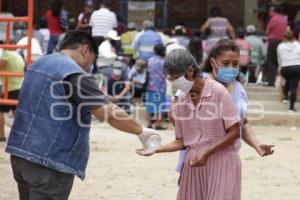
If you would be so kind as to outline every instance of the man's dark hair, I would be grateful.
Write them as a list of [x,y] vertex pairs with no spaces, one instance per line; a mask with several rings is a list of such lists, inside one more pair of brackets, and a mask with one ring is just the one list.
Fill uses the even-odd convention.
[[154,51],[156,55],[163,57],[164,57],[166,52],[166,47],[165,49],[164,45],[160,44],[156,44],[154,47]]
[[237,38],[242,39],[244,39],[246,34],[246,31],[244,27],[238,27],[236,30],[236,32]]
[[210,17],[221,17],[222,16],[222,12],[220,8],[216,6],[214,7],[212,7],[210,11]]
[[104,7],[109,8],[110,6],[110,1],[108,0],[102,0],[100,5]]
[[67,33],[66,34],[60,46],[60,51],[63,50],[69,49],[70,50],[74,50],[80,47],[80,45],[88,45],[90,50],[90,51],[94,52],[97,57],[98,53],[98,48],[97,44],[94,40],[91,35],[85,32],[81,31],[71,31]]

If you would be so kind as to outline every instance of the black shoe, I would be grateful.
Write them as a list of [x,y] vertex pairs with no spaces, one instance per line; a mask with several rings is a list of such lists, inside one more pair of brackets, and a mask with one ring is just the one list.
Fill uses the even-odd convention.
[[155,126],[155,130],[167,130],[167,128],[165,127],[159,126]]

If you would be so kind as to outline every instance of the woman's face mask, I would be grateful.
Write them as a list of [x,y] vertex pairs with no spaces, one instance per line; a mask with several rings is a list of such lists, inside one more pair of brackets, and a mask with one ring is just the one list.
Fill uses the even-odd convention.
[[187,80],[184,75],[178,78],[173,82],[173,86],[178,89],[185,93],[187,95],[190,91],[192,88],[194,84],[194,81]]
[[218,69],[218,73],[214,75],[219,82],[226,83],[232,83],[237,77],[239,73],[239,69],[238,67],[226,66],[218,66],[216,63],[215,59],[213,59],[213,61]]

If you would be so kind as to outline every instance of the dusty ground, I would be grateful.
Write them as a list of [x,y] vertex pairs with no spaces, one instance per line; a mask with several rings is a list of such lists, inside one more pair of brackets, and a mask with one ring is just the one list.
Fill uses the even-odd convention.
[[[89,164],[87,170],[87,177],[84,182],[76,178],[73,190],[70,199],[77,200],[171,200],[176,198],[177,186],[176,184],[178,175],[174,170],[177,160],[178,153],[156,155],[148,158],[143,158],[136,155],[134,151],[139,147],[139,141],[133,136],[127,135],[114,130],[105,125],[99,125],[93,129],[91,136],[91,152]],[[251,149],[248,146],[244,145],[241,151],[241,155],[243,164],[243,173],[242,200],[295,200],[300,199],[300,128],[254,127],[259,138],[263,141],[271,143],[276,145],[276,151],[273,156],[265,158],[261,158]],[[9,155],[4,153],[5,143],[0,144],[0,187],[1,191],[0,196],[0,200],[17,200],[18,198],[16,185],[13,179],[9,161]],[[171,130],[161,132],[164,143],[173,139],[173,132]]]

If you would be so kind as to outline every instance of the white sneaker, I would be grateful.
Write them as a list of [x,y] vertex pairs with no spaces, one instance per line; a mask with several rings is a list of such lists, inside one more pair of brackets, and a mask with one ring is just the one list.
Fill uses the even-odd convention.
[[289,108],[288,113],[295,113],[298,112],[294,109],[290,109]]
[[282,103],[284,104],[288,104],[290,102],[287,100],[283,100]]

